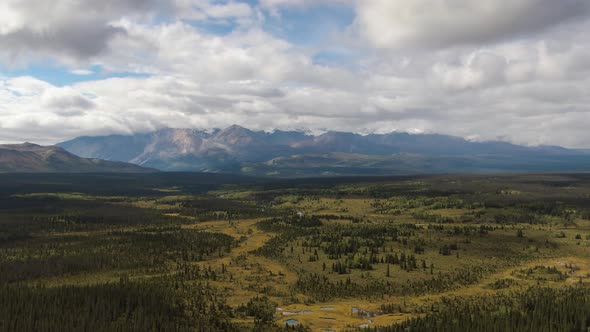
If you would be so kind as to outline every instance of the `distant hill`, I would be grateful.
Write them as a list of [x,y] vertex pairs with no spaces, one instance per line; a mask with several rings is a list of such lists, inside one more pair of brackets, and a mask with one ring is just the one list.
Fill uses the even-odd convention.
[[419,134],[397,133],[362,135],[345,132],[328,132],[317,136],[298,131],[276,131],[272,132],[254,131],[236,125],[223,129],[206,130],[182,129],[164,129],[153,132],[126,136],[116,135],[97,137],[81,137],[59,144],[64,149],[82,157],[128,162],[165,171],[191,171],[224,172],[285,177],[329,175],[452,173],[575,171],[590,171],[590,152],[583,150],[575,150],[552,146],[528,147],[498,141],[474,142],[458,137],[434,134]]
[[139,173],[154,172],[155,170],[128,163],[116,161],[108,161],[96,159],[82,158],[75,155],[57,146],[42,146],[30,143],[7,145],[0,145],[0,173],[24,172],[28,173],[57,172],[87,173],[91,172],[102,173],[120,172],[121,173]]

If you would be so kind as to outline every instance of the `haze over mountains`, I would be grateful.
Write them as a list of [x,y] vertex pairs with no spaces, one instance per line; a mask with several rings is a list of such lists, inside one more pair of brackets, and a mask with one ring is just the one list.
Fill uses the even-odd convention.
[[441,173],[579,171],[590,171],[590,152],[583,150],[574,150],[551,146],[533,147],[519,146],[504,142],[473,142],[457,137],[433,134],[416,134],[398,133],[362,135],[344,132],[329,132],[316,136],[297,131],[276,131],[272,132],[254,131],[235,125],[227,128],[208,131],[189,129],[163,129],[150,133],[93,137],[80,137],[58,144],[64,149],[81,157],[126,162],[167,171],[189,171],[228,172],[254,175],[295,176],[398,174]]

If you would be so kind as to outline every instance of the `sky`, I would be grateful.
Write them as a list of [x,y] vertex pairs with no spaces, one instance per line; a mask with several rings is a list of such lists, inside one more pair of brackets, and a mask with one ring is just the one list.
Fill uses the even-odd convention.
[[0,143],[29,142],[52,144],[79,136],[140,133],[165,128],[221,128],[234,124],[257,130],[351,131],[363,134],[399,131],[414,133],[438,133],[460,136],[474,141],[501,140],[524,145],[555,145],[590,149],[590,0],[147,0],[1,0],[0,5]]

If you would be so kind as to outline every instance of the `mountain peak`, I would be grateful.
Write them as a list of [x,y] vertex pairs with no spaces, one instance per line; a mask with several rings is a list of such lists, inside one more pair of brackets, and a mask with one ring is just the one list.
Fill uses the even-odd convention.
[[236,124],[235,124],[226,128],[225,130],[232,131],[236,130],[240,130],[251,131],[251,130]]
[[262,144],[261,135],[246,128],[242,127],[238,125],[233,125],[214,134],[212,138],[218,142],[232,146],[242,146],[256,144]]
[[19,145],[22,145],[20,146],[27,147],[41,147],[40,145],[33,143],[29,142],[25,142]]
[[221,130],[216,133],[218,135],[233,135],[237,134],[244,135],[253,135],[256,133],[255,132],[247,128],[243,127],[239,125],[233,125]]
[[289,131],[275,130],[271,132],[253,131],[238,125],[233,125],[221,130],[163,129],[153,133],[127,136],[84,138],[75,139],[61,144],[66,150],[78,155],[130,162],[163,170],[244,172],[257,175],[290,172],[297,174],[321,175],[325,169],[335,174],[396,174],[456,172],[475,172],[581,170],[590,170],[590,155],[583,151],[553,148],[533,148],[502,142],[475,142],[458,137],[439,134],[410,134],[401,132],[363,135],[351,132],[329,131],[317,136],[300,131]]

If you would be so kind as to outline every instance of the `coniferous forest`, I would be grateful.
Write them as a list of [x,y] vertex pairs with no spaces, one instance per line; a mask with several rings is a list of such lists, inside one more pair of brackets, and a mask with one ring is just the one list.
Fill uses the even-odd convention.
[[590,326],[590,176],[579,174],[509,175],[453,175],[398,177],[368,177],[279,180],[172,173],[168,174],[89,175],[25,174],[0,175],[0,331],[445,331],[587,331]]

